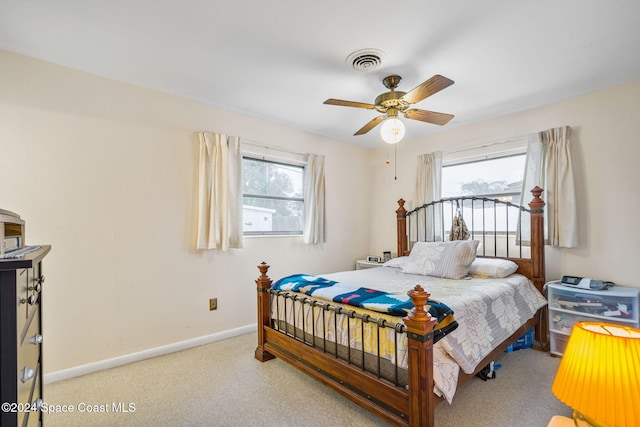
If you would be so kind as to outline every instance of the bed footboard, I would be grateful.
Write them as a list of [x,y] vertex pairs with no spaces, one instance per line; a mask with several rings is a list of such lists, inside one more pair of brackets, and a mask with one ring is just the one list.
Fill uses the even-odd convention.
[[[351,348],[347,349],[347,360],[338,357],[337,340],[335,354],[315,344],[315,331],[311,340],[305,337],[306,329],[302,324],[302,337],[297,336],[295,321],[293,327],[293,334],[281,329],[280,324],[272,319],[272,302],[271,279],[266,275],[270,266],[263,262],[259,265],[260,277],[256,280],[258,307],[258,343],[255,353],[256,360],[265,361],[277,357],[287,362],[326,385],[393,425],[425,426],[430,427],[434,426],[434,407],[441,399],[434,394],[433,365],[433,329],[436,323],[425,307],[429,294],[419,285],[409,292],[414,307],[409,315],[403,319],[404,326],[400,332],[406,334],[407,346],[407,374],[406,385],[392,382],[382,377],[378,367],[378,374],[373,374],[365,369],[364,350],[362,357],[362,366],[351,362],[350,357]],[[352,311],[347,311],[349,317],[355,317]]]

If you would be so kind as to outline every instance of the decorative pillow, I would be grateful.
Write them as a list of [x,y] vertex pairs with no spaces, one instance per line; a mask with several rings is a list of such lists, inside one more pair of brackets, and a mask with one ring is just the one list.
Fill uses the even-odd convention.
[[474,261],[479,241],[475,240],[460,240],[456,241],[434,242],[417,242],[412,249],[407,262],[402,271],[406,273],[426,275],[437,277],[453,279],[462,279],[468,275],[470,265]]
[[393,258],[383,264],[383,266],[390,267],[398,268],[402,268],[405,266],[408,261],[409,256],[403,256],[401,257]]
[[469,274],[472,275],[496,278],[504,278],[514,273],[518,269],[518,265],[514,262],[506,259],[492,258],[476,258],[471,265],[469,270]]

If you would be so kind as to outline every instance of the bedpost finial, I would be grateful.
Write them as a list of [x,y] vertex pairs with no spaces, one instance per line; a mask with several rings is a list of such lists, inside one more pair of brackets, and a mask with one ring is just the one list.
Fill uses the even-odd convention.
[[540,197],[544,190],[538,186],[536,186],[530,191],[533,195],[533,199],[529,204],[530,209],[535,212],[540,211],[544,208],[545,203],[543,199]]
[[267,275],[268,270],[270,267],[270,265],[266,264],[267,263],[263,261],[262,263],[257,266],[261,274],[261,275],[258,280],[261,280],[270,281],[270,279]]
[[399,207],[396,211],[397,215],[405,217],[404,216],[406,213],[406,209],[404,208],[405,200],[401,198],[397,201]]
[[415,319],[427,319],[431,317],[429,313],[425,307],[427,303],[430,293],[424,290],[421,285],[417,284],[414,289],[410,290],[407,294],[411,299],[414,306],[409,315],[410,318]]
[[535,186],[531,191],[531,192],[536,200],[537,199],[540,198],[541,195],[544,190],[538,186]]

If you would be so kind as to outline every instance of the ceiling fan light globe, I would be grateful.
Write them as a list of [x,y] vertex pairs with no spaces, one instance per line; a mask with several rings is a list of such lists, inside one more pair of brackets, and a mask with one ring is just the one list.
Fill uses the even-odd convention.
[[401,141],[405,134],[405,126],[403,122],[396,117],[392,117],[385,120],[382,125],[380,129],[380,133],[383,141],[389,144],[394,144]]

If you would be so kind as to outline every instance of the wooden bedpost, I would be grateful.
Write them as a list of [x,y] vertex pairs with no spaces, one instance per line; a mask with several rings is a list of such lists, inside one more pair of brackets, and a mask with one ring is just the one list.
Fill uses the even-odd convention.
[[540,196],[544,190],[537,186],[530,191],[535,198],[529,203],[530,211],[531,233],[531,257],[533,261],[532,268],[533,281],[538,289],[542,291],[545,281],[544,244],[544,219],[543,217],[545,202]]
[[[534,198],[529,204],[530,212],[531,246],[532,274],[532,280],[537,289],[542,293],[545,282],[545,262],[544,215],[544,210],[545,202],[540,196],[544,190],[537,186],[530,190]],[[549,348],[547,329],[547,310],[540,310],[540,317],[535,332],[535,347],[545,351]]]
[[407,328],[408,344],[408,354],[409,402],[410,406],[409,425],[413,427],[434,427],[434,419],[435,399],[433,395],[434,382],[433,375],[433,329],[436,323],[436,319],[432,318],[425,306],[430,295],[418,284],[414,289],[408,292],[414,307],[404,321]]
[[258,330],[258,344],[255,353],[255,358],[263,362],[274,358],[275,356],[264,349],[265,339],[265,333],[264,328],[270,326],[270,296],[267,290],[271,287],[272,281],[267,275],[268,269],[271,267],[263,261],[258,267],[261,273],[260,277],[256,280],[257,288],[257,306],[258,310],[257,314]]
[[399,207],[396,211],[397,217],[397,256],[400,257],[408,254],[408,246],[406,224],[406,210],[404,207],[405,202],[402,198],[397,201]]

